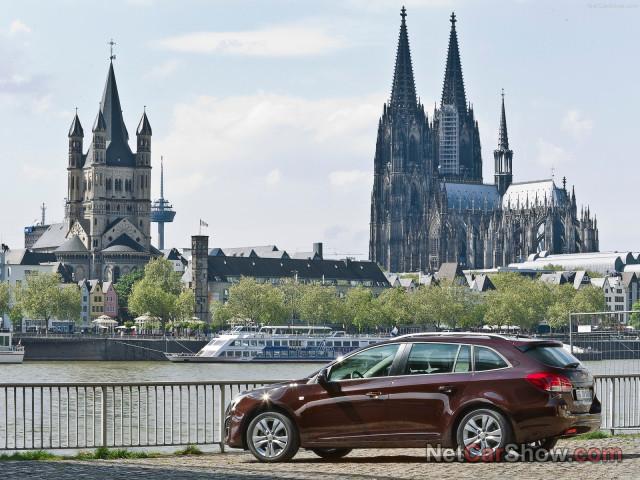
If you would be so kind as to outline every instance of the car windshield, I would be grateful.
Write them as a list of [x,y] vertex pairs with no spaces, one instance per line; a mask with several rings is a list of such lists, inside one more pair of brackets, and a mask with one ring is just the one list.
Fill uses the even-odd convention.
[[554,367],[572,367],[574,368],[580,365],[580,361],[575,357],[566,349],[559,345],[536,345],[529,347],[525,346],[521,347],[525,354],[546,365]]

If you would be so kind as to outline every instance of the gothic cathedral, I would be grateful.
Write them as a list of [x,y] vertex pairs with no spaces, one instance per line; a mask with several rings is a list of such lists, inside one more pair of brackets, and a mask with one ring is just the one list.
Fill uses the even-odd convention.
[[129,136],[123,118],[115,77],[112,57],[101,103],[92,130],[92,138],[87,153],[83,153],[84,132],[77,114],[74,118],[69,132],[68,187],[66,210],[65,241],[54,251],[58,260],[72,266],[76,282],[84,278],[116,282],[119,276],[147,264],[150,257],[161,253],[150,244],[151,176],[151,141],[152,131],[145,111],[137,127],[137,152],[133,153],[129,145]]
[[494,152],[495,176],[493,184],[483,184],[482,161],[478,126],[472,107],[466,100],[454,15],[452,14],[448,53],[440,107],[435,109],[433,119],[429,120],[422,105],[417,101],[406,22],[406,11],[403,7],[391,97],[385,105],[379,122],[374,163],[374,182],[372,191],[369,258],[391,272],[436,271],[443,262],[457,262],[467,269],[493,268],[515,262],[541,251],[557,254],[598,251],[597,222],[586,208],[578,217],[575,192],[568,193],[565,179],[561,188],[552,179],[519,183],[512,183],[512,152],[508,142],[504,95],[502,101],[498,146]]

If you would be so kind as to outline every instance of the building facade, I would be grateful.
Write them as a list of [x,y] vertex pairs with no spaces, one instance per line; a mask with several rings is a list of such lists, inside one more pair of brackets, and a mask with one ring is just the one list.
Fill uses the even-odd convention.
[[391,97],[385,105],[379,122],[374,163],[374,183],[372,188],[369,258],[391,272],[436,271],[443,262],[458,262],[467,269],[493,268],[518,261],[540,251],[555,253],[578,253],[598,251],[598,226],[588,208],[578,213],[575,191],[568,192],[565,179],[560,187],[552,179],[513,184],[513,154],[508,141],[504,94],[502,98],[498,147],[494,152],[495,174],[493,184],[483,184],[479,130],[472,106],[466,99],[454,14],[451,18],[451,28],[441,103],[430,120],[417,99],[406,22],[406,11],[403,7]]
[[68,148],[66,218],[64,224],[52,224],[33,246],[34,251],[54,252],[57,260],[71,266],[76,283],[84,278],[115,282],[122,275],[134,269],[143,267],[151,257],[162,254],[151,245],[150,221],[151,209],[151,144],[152,130],[145,110],[136,129],[136,153],[129,147],[129,134],[124,122],[115,76],[112,57],[99,109],[94,122],[88,148],[85,153],[84,145],[85,135],[77,112],[73,119],[68,135]]

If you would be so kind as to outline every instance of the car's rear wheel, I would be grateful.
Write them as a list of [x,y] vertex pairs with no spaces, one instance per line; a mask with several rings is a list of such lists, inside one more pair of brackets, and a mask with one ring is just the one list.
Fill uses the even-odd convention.
[[353,450],[350,448],[316,448],[311,450],[317,455],[323,458],[330,459],[334,459],[341,458],[349,454]]
[[462,449],[468,457],[475,457],[483,455],[489,452],[501,452],[497,455],[503,454],[506,446],[510,443],[512,435],[510,425],[502,414],[493,410],[480,408],[472,411],[468,413],[464,416],[459,424],[456,437],[458,446]]
[[292,421],[286,416],[278,412],[268,411],[257,415],[250,423],[247,430],[247,444],[251,452],[259,461],[266,462],[282,462],[290,460],[297,452],[299,448],[299,440],[296,428]]

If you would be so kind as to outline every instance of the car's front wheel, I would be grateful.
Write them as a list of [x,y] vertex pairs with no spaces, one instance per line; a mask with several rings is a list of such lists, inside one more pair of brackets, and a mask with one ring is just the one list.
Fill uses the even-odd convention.
[[323,458],[330,459],[334,459],[341,458],[349,454],[353,450],[350,448],[316,448],[311,450],[317,455]]
[[490,453],[499,455],[504,453],[504,449],[511,442],[511,429],[509,424],[502,414],[493,410],[489,409],[480,408],[467,413],[460,422],[457,431],[457,444],[465,453],[469,457],[475,457]]
[[299,440],[296,428],[292,421],[286,416],[278,412],[268,411],[257,415],[250,423],[247,430],[247,444],[251,452],[259,461],[266,462],[282,462],[290,460],[297,452],[299,448]]

